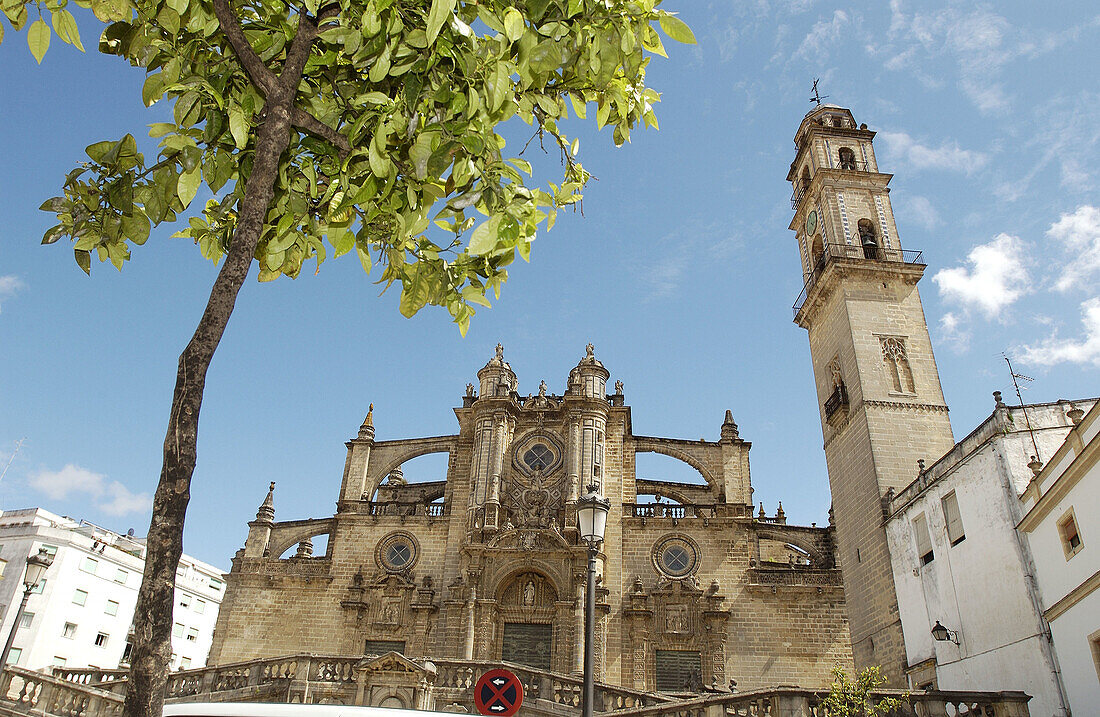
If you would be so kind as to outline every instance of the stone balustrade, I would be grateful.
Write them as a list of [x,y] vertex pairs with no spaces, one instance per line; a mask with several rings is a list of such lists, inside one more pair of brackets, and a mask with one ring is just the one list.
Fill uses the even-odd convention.
[[7,666],[0,675],[0,714],[11,715],[49,715],[61,717],[115,717],[122,714],[123,698],[119,695],[84,684],[14,666]]
[[[364,658],[356,656],[321,656],[305,654],[174,672],[168,680],[166,702],[211,701],[256,701],[353,704],[356,699],[357,681]],[[737,693],[714,693],[687,699],[596,684],[595,709],[609,717],[827,717],[823,705],[827,691],[780,686]],[[52,676],[11,666],[0,673],[0,715],[26,714],[65,717],[115,717],[121,714],[122,696],[108,691],[123,686],[119,671],[57,668]],[[885,690],[875,693],[874,698],[897,697],[905,703],[891,717],[1029,717],[1027,695],[1021,692],[901,691]],[[526,714],[559,717],[574,716],[581,703],[582,682],[578,677],[508,664],[524,686]],[[432,701],[436,710],[473,712],[473,687],[479,677],[502,663],[485,661],[433,660]]]

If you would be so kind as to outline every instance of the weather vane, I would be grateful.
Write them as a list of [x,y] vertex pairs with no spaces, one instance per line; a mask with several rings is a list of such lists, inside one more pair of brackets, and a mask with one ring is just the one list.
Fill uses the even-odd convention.
[[811,96],[810,101],[814,101],[818,105],[820,105],[823,99],[827,99],[830,96],[820,96],[818,88],[819,78],[814,78],[812,84],[812,89],[813,95]]

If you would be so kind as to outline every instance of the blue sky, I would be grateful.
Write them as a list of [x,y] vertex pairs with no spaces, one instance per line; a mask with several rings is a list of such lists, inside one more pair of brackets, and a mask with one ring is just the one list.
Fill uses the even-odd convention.
[[[372,401],[379,440],[452,433],[458,428],[451,409],[500,341],[526,395],[543,380],[558,394],[588,341],[625,391],[636,434],[716,439],[727,407],[750,442],[755,495],[771,514],[781,499],[790,521],[825,523],[829,498],[806,336],[790,319],[802,280],[785,177],[794,154],[793,133],[807,110],[811,78],[821,77],[822,92],[874,129],[880,168],[893,174],[893,203],[904,248],[923,250],[928,269],[920,285],[956,437],[961,438],[992,411],[992,390],[1011,391],[1002,351],[1034,379],[1024,397],[1031,402],[1100,394],[1100,201],[1098,187],[1100,17],[1091,2],[936,3],[714,2],[665,0],[696,31],[698,47],[669,44],[670,59],[654,58],[649,83],[661,92],[660,132],[638,131],[627,146],[615,150],[609,134],[578,126],[582,162],[595,175],[580,214],[567,214],[535,243],[530,265],[516,263],[499,302],[477,314],[465,339],[439,308],[401,319],[395,291],[382,296],[350,254],[294,281],[246,284],[208,380],[185,550],[226,570],[271,480],[277,481],[277,518],[325,517],[334,510],[346,449]],[[51,217],[37,210],[92,142],[143,131],[168,110],[140,104],[141,72],[106,56],[83,55],[57,41],[37,67],[21,35],[8,29],[0,55],[0,471],[24,438],[0,486],[0,508],[42,507],[120,530],[147,530],[149,499],[158,474],[176,357],[194,328],[215,273],[193,245],[161,227],[121,273],[101,263],[85,278],[65,244],[38,246]],[[405,470],[413,480],[440,478],[444,465],[425,457]],[[644,477],[685,476],[678,465],[655,459],[639,464]],[[556,161],[537,161],[542,180],[555,179]],[[85,46],[94,47],[97,27],[82,17]],[[527,139],[521,127],[507,128],[516,151]]]

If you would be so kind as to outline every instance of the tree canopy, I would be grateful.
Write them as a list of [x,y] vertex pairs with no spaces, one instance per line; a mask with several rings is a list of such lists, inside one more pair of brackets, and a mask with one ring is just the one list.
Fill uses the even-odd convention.
[[[285,64],[302,15],[325,16],[304,65],[291,116],[295,131],[280,161],[274,192],[255,251],[260,281],[298,276],[306,262],[355,252],[367,272],[380,263],[383,284],[401,283],[400,312],[410,317],[427,304],[445,306],[463,331],[490,288],[498,295],[516,253],[527,260],[539,223],[552,228],[558,210],[578,202],[589,176],[578,160],[578,142],[563,131],[562,120],[594,112],[597,126],[611,126],[615,144],[625,143],[635,125],[658,126],[653,107],[660,95],[644,85],[648,53],[665,55],[658,27],[675,40],[694,42],[690,29],[652,0],[529,0],[525,2],[437,0],[305,0],[298,6],[279,0],[253,0],[230,7],[228,0],[73,0],[107,23],[98,48],[145,70],[144,103],[172,102],[173,122],[151,124],[150,135],[160,141],[156,158],[146,159],[132,135],[89,145],[87,160],[66,176],[63,195],[42,204],[59,219],[43,238],[44,244],[72,236],[77,264],[90,273],[92,256],[121,268],[134,246],[146,243],[152,227],[186,213],[204,183],[214,196],[175,234],[193,239],[204,256],[216,262],[228,251],[245,185],[252,169],[265,98]],[[530,187],[531,164],[508,149],[498,127],[513,117],[520,118],[560,153],[564,169],[561,181]],[[31,51],[40,62],[53,35],[80,48],[77,25],[64,0],[38,2],[39,15],[26,34]],[[26,21],[28,6],[21,0],[3,0],[3,11],[17,30]]]

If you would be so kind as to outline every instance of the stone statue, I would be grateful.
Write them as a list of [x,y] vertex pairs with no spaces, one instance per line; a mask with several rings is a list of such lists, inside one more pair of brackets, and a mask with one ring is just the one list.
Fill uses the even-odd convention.
[[465,395],[468,397],[474,397],[475,393],[474,385],[471,383],[467,383],[466,387],[466,391]]
[[616,380],[614,385],[615,389],[615,395],[622,395],[624,386],[622,380]]
[[535,605],[536,588],[533,581],[528,581],[524,587],[523,592],[523,605],[530,607]]
[[502,361],[503,361],[503,356],[504,348],[501,343],[497,343],[495,349],[496,357]]
[[538,392],[539,398],[546,398],[548,388],[546,383],[544,380],[540,382]]
[[594,345],[590,342],[586,344],[586,358],[594,358]]

